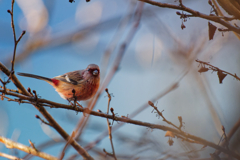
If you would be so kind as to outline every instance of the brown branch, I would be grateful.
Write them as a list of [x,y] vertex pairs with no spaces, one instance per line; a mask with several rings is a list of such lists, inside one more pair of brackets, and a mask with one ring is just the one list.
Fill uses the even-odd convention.
[[39,152],[36,148],[35,146],[31,141],[30,139],[29,142],[33,149],[34,149],[38,152]]
[[158,2],[150,0],[138,0],[155,6],[156,6],[164,8],[169,8],[179,10],[185,11],[192,14],[194,16],[208,20],[218,23],[228,28],[228,29],[237,33],[240,34],[240,28],[236,27],[225,21],[220,18],[221,17],[211,15],[207,15],[200,12],[194,10],[183,5],[175,5],[166,3]]
[[[108,127],[109,137],[112,149],[112,153],[113,151],[112,156],[115,160],[117,160],[115,153],[114,147],[112,139],[112,126],[111,128],[109,120],[107,117],[107,123]],[[108,103],[107,110],[107,114],[109,114],[109,110],[111,98],[111,96],[108,91],[108,88],[105,89],[105,90],[108,96]]]
[[43,123],[50,126],[52,125],[42,119],[40,116],[36,115],[34,116],[41,121]]
[[178,127],[171,122],[166,119],[163,115],[162,112],[159,111],[156,106],[154,106],[153,102],[149,101],[148,100],[148,104],[154,108],[154,110],[156,110],[159,116],[163,118],[163,122],[164,121],[169,124],[178,129],[181,131],[181,129],[182,128]]
[[[240,118],[235,124],[228,134],[227,133],[228,141],[224,140],[220,145],[221,147],[225,147],[227,144],[229,140],[230,142],[230,140],[236,132],[240,127]],[[217,150],[212,154],[218,155],[222,152],[218,150]]]
[[70,143],[74,140],[75,134],[76,134],[74,130],[66,144],[65,145],[61,153],[59,160],[62,160],[64,158],[65,152],[65,151]]
[[221,72],[229,75],[235,78],[240,81],[240,77],[238,77],[236,73],[234,74],[228,72],[220,69],[219,68],[212,65],[210,63],[198,60],[194,60],[197,62],[201,64],[209,66],[209,68],[207,68],[208,70],[217,71],[221,71]]
[[[19,91],[18,90],[8,89],[6,87],[6,91],[15,92],[15,93],[19,93]],[[0,88],[4,89],[4,86],[0,86]]]
[[[68,105],[61,104],[43,99],[38,98],[38,101],[39,105],[44,105],[44,103],[48,103],[48,105],[52,105],[55,108],[64,108],[69,110],[73,110],[79,112],[86,112],[87,109],[88,111],[88,113],[95,116],[112,119],[112,120],[117,121],[128,123],[140,126],[147,127],[153,129],[159,129],[165,131],[170,131],[174,133],[176,135],[180,135],[186,138],[194,140],[199,142],[203,145],[211,147],[221,151],[234,157],[240,160],[240,155],[237,154],[213,143],[201,138],[178,130],[170,127],[144,122],[139,121],[130,119],[131,118],[123,118],[116,116],[105,114],[100,112],[90,111],[86,108],[77,108],[75,109]],[[35,101],[35,98],[33,97],[27,96],[9,92],[7,92],[4,94],[15,96],[19,98],[31,101]],[[0,89],[0,93],[4,91]]]
[[15,27],[14,22],[14,14],[13,14],[14,12],[13,7],[14,9],[14,4],[15,0],[12,0],[11,9],[12,10],[8,10],[8,12],[11,16],[11,26],[13,31],[14,43],[14,48],[12,62],[11,61],[12,65],[11,71],[13,72],[14,70],[15,58],[17,46],[19,42],[23,36],[26,32],[27,31],[22,31],[22,33],[18,39],[16,39]]
[[228,148],[229,142],[229,140],[227,136],[225,131],[225,127],[223,125],[222,128],[224,140],[226,141],[225,147],[226,146],[227,149],[230,149]]
[[16,148],[17,149],[33,155],[49,160],[57,160],[57,158],[46,153],[42,152],[40,152],[36,150],[35,149],[24,145],[13,141],[4,137],[0,136],[0,142],[4,144],[5,144],[6,147],[12,149],[12,148]]

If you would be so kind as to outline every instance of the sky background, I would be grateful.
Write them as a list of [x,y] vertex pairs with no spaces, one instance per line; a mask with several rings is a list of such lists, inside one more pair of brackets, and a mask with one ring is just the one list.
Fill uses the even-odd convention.
[[[217,32],[213,40],[208,41],[208,21],[197,18],[191,18],[184,22],[185,30],[181,29],[182,20],[176,14],[176,10],[160,8],[145,4],[139,26],[134,37],[128,46],[118,70],[108,86],[109,92],[113,94],[111,105],[119,116],[130,114],[138,108],[163,91],[174,83],[179,81],[179,87],[154,103],[165,116],[169,120],[178,125],[178,116],[182,116],[185,123],[185,131],[213,142],[218,143],[221,132],[221,125],[225,125],[227,133],[239,118],[240,109],[239,104],[240,82],[229,76],[223,80],[223,84],[219,84],[216,72],[198,73],[198,63],[194,62],[197,59],[205,61],[226,71],[240,75],[239,64],[240,57],[239,52],[239,41],[232,32],[224,34]],[[121,45],[125,40],[134,21],[133,17],[138,1],[124,1],[94,0],[88,3],[82,0],[71,4],[67,1],[17,0],[14,6],[14,18],[17,36],[18,37],[24,29],[26,33],[18,45],[15,71],[35,74],[47,77],[54,77],[72,71],[86,68],[88,64],[95,63],[102,67],[103,56],[107,48],[114,46],[107,71],[112,65]],[[34,117],[41,114],[30,104],[19,104],[5,100],[0,102],[0,135],[7,137],[29,146],[29,138],[36,146],[44,142],[60,136],[51,128]],[[144,135],[155,139],[161,147],[161,152],[182,152],[187,151],[177,139],[172,147],[168,146],[164,131],[158,130],[153,130],[129,124],[125,124],[122,128],[113,133],[113,138],[116,154],[132,154],[130,149],[131,145],[121,140],[120,135],[126,136],[137,141]],[[11,8],[11,2],[6,0],[0,0],[0,61],[10,68],[13,49],[13,38],[10,23],[10,16],[7,10]],[[48,83],[34,79],[23,77],[18,77],[24,86],[36,91],[41,98],[64,104],[69,104],[66,100],[62,99]],[[70,110],[46,108],[59,124],[70,134],[74,129],[82,114]],[[88,126],[81,137],[86,143],[80,143],[84,146],[92,141],[101,133],[108,129],[106,119],[98,117],[91,116]],[[133,118],[137,120],[164,125],[168,125],[151,112],[153,108],[149,107]],[[206,1],[197,0],[193,2],[186,0],[184,4],[189,7],[209,15],[211,8]],[[106,113],[108,99],[104,92],[100,97],[94,109],[99,109]],[[65,143],[61,143],[43,150],[43,151],[55,156],[59,156]],[[104,148],[110,152],[111,146],[107,137],[96,147],[101,150]],[[14,154],[10,150],[0,143],[0,151],[5,153]],[[207,148],[201,155],[205,157],[215,150]],[[71,148],[67,153],[65,158],[76,152]],[[14,84],[7,84],[8,88],[15,89]],[[26,154],[18,151],[19,158]],[[36,46],[41,42],[45,42],[42,47]],[[6,76],[1,73],[1,78],[7,80]],[[188,74],[179,80],[188,69]],[[85,107],[86,102],[79,102]],[[202,147],[197,145],[195,149],[199,149]],[[173,0],[169,3],[177,4]],[[215,113],[218,118],[213,118]]]

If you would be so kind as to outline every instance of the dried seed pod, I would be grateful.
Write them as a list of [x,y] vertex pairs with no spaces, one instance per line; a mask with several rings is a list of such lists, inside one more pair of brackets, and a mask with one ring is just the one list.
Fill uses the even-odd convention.
[[210,69],[203,67],[202,67],[197,71],[201,73],[204,72],[206,72]]
[[169,138],[168,142],[166,142],[170,145],[168,146],[172,146],[174,142],[172,139],[173,138]]
[[219,83],[221,84],[223,80],[227,75],[228,74],[224,74],[221,70],[218,70],[217,74],[219,79]]

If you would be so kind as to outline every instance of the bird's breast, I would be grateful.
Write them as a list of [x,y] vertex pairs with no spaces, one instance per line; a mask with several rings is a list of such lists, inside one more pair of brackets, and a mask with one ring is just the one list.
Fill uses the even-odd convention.
[[86,100],[91,98],[97,91],[99,87],[99,83],[95,83],[88,81],[83,82],[85,83],[78,84],[76,85],[60,81],[59,81],[58,85],[53,86],[62,98],[67,99],[74,100],[72,91],[74,88],[75,92],[75,96],[77,99],[77,101]]

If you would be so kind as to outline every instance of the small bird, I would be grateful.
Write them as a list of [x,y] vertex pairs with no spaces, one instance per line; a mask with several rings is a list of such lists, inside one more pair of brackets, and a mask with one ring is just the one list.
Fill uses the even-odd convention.
[[[17,73],[18,75],[28,77],[34,78],[46,81],[47,82],[54,87],[59,94],[63,99],[67,99],[69,101],[76,100],[78,101],[87,100],[94,96],[97,91],[99,87],[100,81],[100,70],[97,64],[90,64],[86,69],[69,72],[62,75],[51,78],[48,78],[36,75],[25,73]],[[73,92],[73,88],[75,91],[75,99]]]

